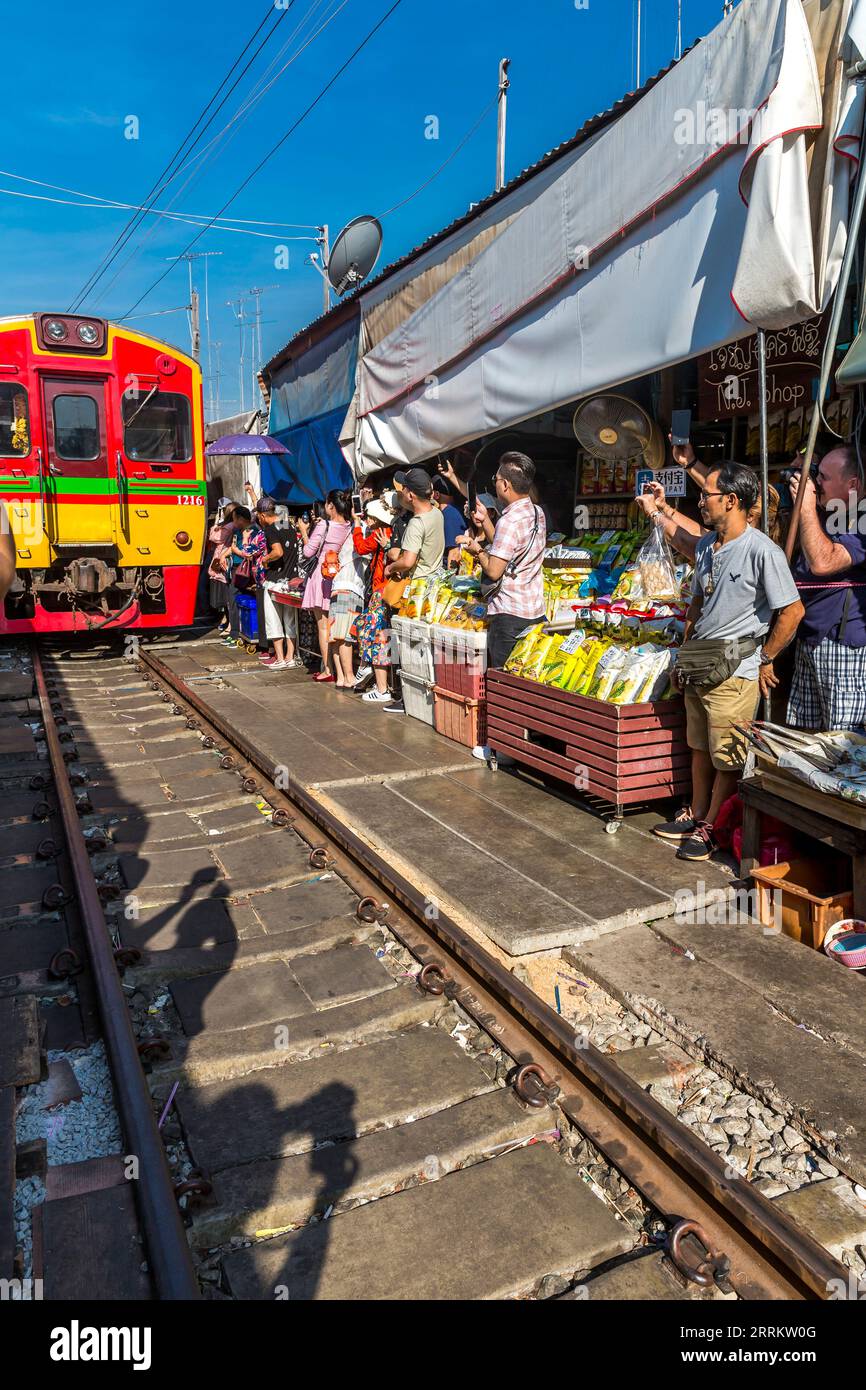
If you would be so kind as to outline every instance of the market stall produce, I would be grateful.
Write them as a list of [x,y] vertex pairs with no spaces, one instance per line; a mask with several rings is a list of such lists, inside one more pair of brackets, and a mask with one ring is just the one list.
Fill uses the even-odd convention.
[[[686,567],[677,565],[661,534],[654,527],[648,538],[634,533],[607,533],[583,540],[584,574],[578,584],[578,571],[564,568],[549,585],[548,613],[564,620],[539,623],[517,641],[501,673],[488,674],[488,741],[525,765],[555,777],[614,806],[616,827],[623,806],[689,791],[689,761],[681,697],[670,687],[676,648],[683,634],[686,604],[681,600],[689,582]],[[564,547],[556,547],[556,560],[562,562]]]

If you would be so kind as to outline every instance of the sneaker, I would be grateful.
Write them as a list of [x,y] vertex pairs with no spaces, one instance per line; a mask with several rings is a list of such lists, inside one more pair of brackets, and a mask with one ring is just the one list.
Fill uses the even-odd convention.
[[398,713],[404,714],[405,710],[404,705],[402,700],[389,700],[389,702],[385,707],[385,712]]
[[223,644],[231,648],[237,648],[240,644],[239,640],[232,637],[228,637],[224,639]]
[[260,656],[259,661],[261,666],[269,667],[275,664],[277,659],[275,656]]
[[652,832],[659,837],[672,840],[684,840],[693,834],[698,823],[692,816],[688,808],[683,808],[672,821],[661,823],[652,827]]
[[365,693],[361,696],[362,700],[368,702],[389,704],[391,699],[389,692],[380,692],[375,689]]
[[354,682],[353,687],[357,692],[363,689],[369,684],[373,677],[373,668],[367,665],[359,667]]
[[694,832],[684,839],[677,850],[677,858],[691,862],[696,862],[710,859],[712,855],[718,848],[713,837],[711,824],[707,822],[696,822]]
[[276,660],[267,663],[263,663],[267,669],[272,671],[276,670],[280,671],[290,669],[289,663],[282,661],[277,661]]
[[495,759],[498,766],[506,767],[516,765],[516,760],[509,755],[494,750],[488,745],[479,745],[472,748],[472,756],[482,761],[489,762]]

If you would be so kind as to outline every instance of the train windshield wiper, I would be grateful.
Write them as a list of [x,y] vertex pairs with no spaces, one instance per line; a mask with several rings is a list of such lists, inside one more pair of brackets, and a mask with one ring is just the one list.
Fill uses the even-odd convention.
[[150,390],[131,418],[124,422],[125,428],[129,428],[148,404],[152,398],[159,390],[159,385],[157,382]]

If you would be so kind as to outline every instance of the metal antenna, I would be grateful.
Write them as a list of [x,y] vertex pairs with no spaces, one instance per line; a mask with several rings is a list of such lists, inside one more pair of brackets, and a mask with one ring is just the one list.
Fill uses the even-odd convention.
[[208,370],[210,373],[209,322],[207,264],[207,258],[223,254],[218,251],[204,251],[192,252],[188,251],[175,256],[164,258],[173,262],[186,261],[188,266],[189,282],[190,305],[194,312],[191,326],[192,354],[196,361],[200,361],[200,336],[198,328],[197,305],[197,296],[194,290],[192,262],[197,259],[205,259],[205,316]]
[[244,306],[248,296],[240,295],[237,300],[225,302],[231,308],[235,315],[239,329],[239,391],[240,395],[239,406],[241,414],[245,411],[245,321]]
[[682,55],[682,0],[677,0],[677,30],[676,53],[676,58],[680,59]]

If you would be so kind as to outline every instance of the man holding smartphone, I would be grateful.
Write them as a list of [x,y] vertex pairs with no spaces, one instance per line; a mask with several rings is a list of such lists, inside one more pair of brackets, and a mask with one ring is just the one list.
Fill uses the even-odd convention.
[[[484,504],[477,502],[473,522],[482,528],[489,544],[484,548],[478,539],[466,542],[466,549],[476,557],[484,579],[491,585],[487,602],[488,624],[487,664],[490,668],[501,669],[522,632],[534,624],[545,620],[542,567],[546,538],[546,527],[543,512],[530,498],[536,468],[528,455],[510,450],[501,456],[495,479],[496,495],[504,509],[495,527]],[[486,761],[494,755],[488,744],[473,748],[473,756]],[[498,762],[509,761],[499,754]]]

